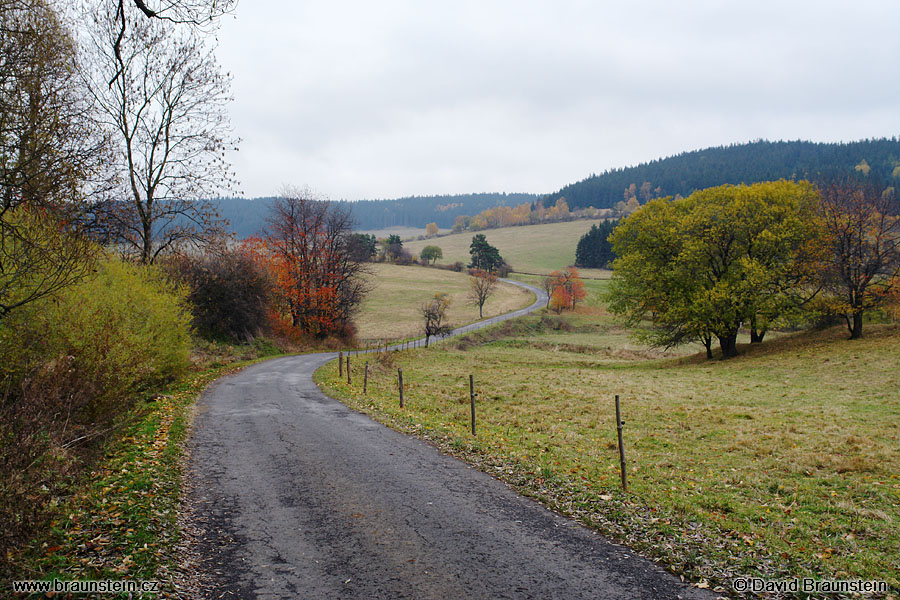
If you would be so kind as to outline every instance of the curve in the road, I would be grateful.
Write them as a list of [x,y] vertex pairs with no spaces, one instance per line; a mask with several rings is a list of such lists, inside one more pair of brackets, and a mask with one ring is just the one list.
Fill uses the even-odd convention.
[[[201,398],[191,443],[188,521],[199,529],[195,548],[200,554],[200,570],[207,578],[207,598],[313,599],[320,598],[487,598],[667,598],[710,597],[703,591],[688,587],[653,563],[520,495],[503,484],[418,440],[396,432],[324,395],[311,380],[314,370],[334,357],[333,353],[286,357],[260,363],[216,382]],[[547,299],[542,290],[528,286],[537,296],[529,308],[475,324],[482,327],[540,308]],[[463,333],[476,327],[468,325],[456,331]]]
[[[448,334],[431,341],[434,343],[447,338],[464,334],[508,320],[520,317],[545,307],[549,296],[544,290],[529,284],[501,277],[500,281],[522,288],[534,293],[535,299],[532,304],[526,307],[455,328]],[[425,346],[425,338],[418,338],[406,344],[396,344],[390,346],[386,349],[390,351],[405,348],[415,348]],[[376,352],[380,350],[370,350],[366,352]]]

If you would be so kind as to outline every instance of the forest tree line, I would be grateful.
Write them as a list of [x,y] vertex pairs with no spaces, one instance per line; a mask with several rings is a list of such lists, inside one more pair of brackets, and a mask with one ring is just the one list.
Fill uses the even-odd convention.
[[611,208],[637,194],[640,203],[662,196],[687,197],[697,190],[727,184],[738,185],[783,179],[816,180],[854,171],[858,167],[882,181],[900,181],[900,141],[896,137],[844,143],[817,143],[805,141],[762,141],[703,149],[655,160],[632,167],[608,170],[568,185],[544,198],[545,203],[551,204],[563,196],[572,208],[592,207]]
[[[597,209],[615,209],[618,215],[627,214],[651,199],[662,196],[688,196],[696,190],[727,184],[753,183],[781,179],[815,179],[835,173],[852,171],[858,166],[869,167],[873,175],[884,181],[900,178],[900,141],[892,138],[846,143],[817,143],[801,141],[779,142],[760,141],[687,152],[631,167],[609,170],[568,185],[551,194],[490,193],[407,197],[389,200],[338,201],[341,207],[350,210],[359,230],[375,230],[396,227],[424,228],[427,223],[434,222],[442,229],[453,228],[461,216],[471,218],[480,213],[502,207],[514,208],[526,203],[533,207],[540,201],[549,210],[563,197],[572,213],[590,207]],[[227,197],[211,200],[219,214],[230,223],[230,230],[241,239],[260,233],[274,197],[249,199]]]

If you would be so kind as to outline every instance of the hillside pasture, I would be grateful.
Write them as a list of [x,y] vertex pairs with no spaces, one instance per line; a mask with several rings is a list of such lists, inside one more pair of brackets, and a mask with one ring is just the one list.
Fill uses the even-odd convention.
[[[478,308],[468,303],[467,297],[470,278],[469,274],[431,268],[377,263],[369,265],[371,271],[367,278],[373,289],[363,302],[355,322],[358,330],[357,336],[360,341],[397,340],[422,336],[422,324],[421,307],[437,293],[448,293],[452,300],[447,316],[449,325],[458,326],[479,320]],[[533,302],[534,295],[530,292],[506,283],[499,283],[495,293],[489,298],[484,307],[484,317],[487,318],[524,307]]]
[[[405,243],[404,247],[417,256],[426,245],[436,245],[442,249],[443,258],[439,263],[450,264],[459,261],[469,264],[471,258],[469,252],[472,237],[478,233],[484,234],[489,243],[498,248],[502,257],[517,271],[543,274],[572,265],[575,259],[575,252],[579,239],[599,220],[576,220],[574,221],[483,230],[478,232],[468,231],[461,233]],[[600,276],[601,270],[584,270],[582,275],[586,277]]]

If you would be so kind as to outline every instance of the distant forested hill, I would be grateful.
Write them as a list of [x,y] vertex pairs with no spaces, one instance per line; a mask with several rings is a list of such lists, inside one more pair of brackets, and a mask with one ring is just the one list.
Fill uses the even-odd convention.
[[[519,193],[478,193],[474,194],[433,196],[422,197],[418,196],[389,200],[341,201],[337,203],[351,210],[358,230],[382,229],[395,226],[424,228],[429,222],[436,222],[439,227],[449,229],[457,215],[474,215],[486,209],[502,205],[513,205],[536,202],[542,195]],[[213,201],[221,217],[229,221],[231,230],[241,239],[259,233],[265,226],[265,220],[274,198],[243,199],[239,198],[224,198]]]
[[[680,194],[686,197],[695,190],[725,184],[752,183],[783,178],[814,179],[818,176],[852,170],[863,161],[871,168],[871,174],[886,182],[900,176],[900,140],[893,138],[844,143],[817,143],[801,141],[783,142],[759,141],[687,152],[633,167],[611,170],[568,185],[544,198],[545,207],[563,196],[571,208],[592,206],[596,208],[610,208],[626,198],[626,191],[633,185],[638,198],[643,202],[648,192],[654,197]],[[641,197],[640,188],[646,181],[645,197]]]
[[[886,182],[900,179],[900,140],[893,138],[844,143],[780,142],[760,141],[688,152],[637,166],[607,171],[566,186],[551,195],[488,193],[401,198],[392,200],[369,200],[354,202],[339,202],[351,210],[358,229],[369,230],[398,226],[423,228],[427,223],[435,222],[442,228],[450,228],[457,215],[475,215],[486,209],[502,205],[513,206],[542,199],[548,208],[563,196],[571,209],[588,207],[610,208],[631,196],[642,202],[651,197],[677,195],[687,196],[695,190],[723,184],[752,183],[783,178],[814,179],[820,175],[851,171],[858,167],[869,168],[872,175]],[[258,233],[265,225],[265,219],[274,198],[241,199],[228,198],[215,201],[221,216],[229,220],[232,229],[240,239]]]
[[538,194],[514,193],[475,193],[462,195],[429,196],[425,197],[416,196],[390,200],[368,200],[342,203],[351,209],[360,229],[380,229],[395,226],[422,227],[431,222],[436,222],[440,228],[451,228],[455,217],[461,215],[474,215],[486,209],[504,205],[513,205],[536,202],[542,196]]

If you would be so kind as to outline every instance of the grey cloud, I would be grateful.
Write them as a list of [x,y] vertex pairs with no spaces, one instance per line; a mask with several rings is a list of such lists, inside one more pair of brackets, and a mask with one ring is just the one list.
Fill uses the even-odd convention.
[[311,185],[332,197],[359,198],[470,191],[549,191],[592,173],[707,145],[767,138],[831,140],[900,134],[900,83],[894,64],[900,53],[900,38],[894,34],[900,6],[892,2],[752,2],[645,2],[631,3],[495,1],[440,3],[245,0],[222,34],[220,58],[235,74],[233,120],[238,134],[246,140],[235,162],[248,195],[268,194],[286,182]]

